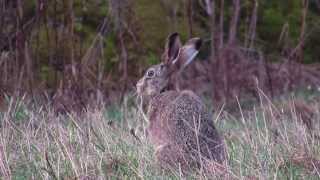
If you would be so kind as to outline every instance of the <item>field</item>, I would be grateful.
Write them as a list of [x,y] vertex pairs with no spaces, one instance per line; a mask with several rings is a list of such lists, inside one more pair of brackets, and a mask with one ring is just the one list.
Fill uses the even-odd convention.
[[[320,179],[320,0],[154,0],[14,0],[0,0],[0,179],[26,180],[113,179],[289,179]],[[211,166],[205,166],[192,145],[196,144],[199,151],[205,150],[199,135],[194,143],[186,140],[180,143],[197,155],[199,168],[184,172],[178,169],[162,169],[156,159],[155,150],[146,134],[149,121],[141,109],[145,109],[144,103],[156,93],[180,89],[189,89],[201,96],[212,114],[212,120],[225,142],[227,160],[210,174],[206,173]],[[192,126],[197,134],[199,129],[209,132],[208,126]],[[140,109],[137,94],[145,98]],[[188,136],[190,128],[185,132],[174,137]],[[188,111],[188,107],[181,107],[181,114]],[[173,153],[172,160],[182,158]]]
[[[8,98],[9,106],[1,115],[0,144],[0,172],[3,179],[11,178],[16,180],[29,179],[179,179],[184,178],[179,171],[160,169],[154,158],[153,149],[143,134],[143,118],[136,108],[129,99],[123,106],[116,105],[105,108],[92,108],[86,112],[79,114],[67,114],[56,116],[49,106],[41,106],[34,102],[30,102],[26,99],[15,100]],[[213,116],[213,120],[225,140],[227,146],[228,160],[224,166],[223,171],[214,175],[206,175],[200,172],[193,172],[187,179],[309,179],[320,179],[320,149],[319,116],[320,104],[317,99],[320,94],[303,92],[277,98],[277,100],[271,101],[267,98],[261,97],[263,103],[254,103],[248,108],[244,105],[239,105],[237,113],[228,113],[222,109],[216,110]],[[303,120],[303,112],[295,108],[293,104],[299,101],[303,101],[306,109],[313,109],[312,126]]]

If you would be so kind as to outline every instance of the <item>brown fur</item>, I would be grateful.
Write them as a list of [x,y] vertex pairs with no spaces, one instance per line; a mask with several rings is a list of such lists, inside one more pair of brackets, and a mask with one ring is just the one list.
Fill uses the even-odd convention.
[[[160,147],[157,153],[163,155],[158,158],[162,164],[173,166],[176,164],[180,164],[184,170],[191,166],[195,166],[193,165],[202,166],[205,161],[210,160],[222,163],[225,158],[223,141],[222,140],[214,126],[210,114],[203,103],[201,102],[200,98],[191,91],[184,91],[180,92],[174,91],[167,91],[156,96],[151,100],[148,112],[148,116],[150,119],[150,125],[148,129],[148,134],[152,143],[157,147]],[[173,158],[163,158],[167,156],[175,156]],[[175,150],[174,152],[167,150],[169,149]],[[169,159],[175,161],[166,161]],[[167,152],[167,153],[160,152],[162,151]]]
[[[222,163],[225,159],[225,149],[223,141],[213,124],[211,115],[205,105],[201,100],[194,92],[186,90],[182,91],[168,90],[169,82],[172,74],[173,66],[176,64],[171,62],[176,59],[182,62],[187,62],[199,48],[199,43],[200,39],[196,38],[189,40],[185,46],[176,49],[180,41],[176,33],[168,37],[167,49],[165,53],[172,52],[169,54],[163,54],[165,58],[161,64],[150,67],[146,73],[137,84],[137,88],[138,94],[146,100],[148,105],[147,116],[150,122],[149,126],[147,130],[149,139],[154,146],[156,151],[156,156],[158,161],[162,167],[167,167],[180,168],[185,172],[191,169],[203,167],[205,170],[212,169],[212,164],[217,163]],[[173,58],[170,54],[176,55]],[[187,64],[184,64],[180,67],[183,67]]]

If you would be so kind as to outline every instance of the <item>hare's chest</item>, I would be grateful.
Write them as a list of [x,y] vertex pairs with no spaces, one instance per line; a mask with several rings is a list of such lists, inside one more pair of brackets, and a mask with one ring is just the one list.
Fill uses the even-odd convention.
[[147,129],[148,134],[149,138],[152,142],[154,144],[158,146],[158,145],[162,145],[167,144],[170,140],[172,132],[171,127],[168,120],[168,115],[166,111],[167,108],[164,105],[162,108],[156,107],[149,107],[148,114],[149,121],[149,125]]

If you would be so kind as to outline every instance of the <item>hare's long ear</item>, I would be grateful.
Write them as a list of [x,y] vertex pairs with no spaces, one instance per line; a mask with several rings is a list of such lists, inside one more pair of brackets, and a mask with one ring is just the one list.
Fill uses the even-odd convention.
[[202,44],[202,40],[199,38],[192,38],[181,48],[180,49],[178,55],[174,61],[173,60],[173,64],[180,64],[179,67],[180,71],[181,70],[191,63],[192,61],[196,56],[197,55]]
[[168,36],[167,43],[166,41],[165,51],[163,55],[163,60],[165,64],[171,64],[177,57],[179,53],[179,51],[181,47],[181,43],[180,38],[178,33],[172,33],[172,34]]

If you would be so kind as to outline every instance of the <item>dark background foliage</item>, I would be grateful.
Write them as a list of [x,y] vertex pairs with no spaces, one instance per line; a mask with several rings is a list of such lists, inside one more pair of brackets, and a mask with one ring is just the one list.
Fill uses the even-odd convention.
[[[0,49],[1,53],[0,64],[1,73],[0,88],[5,94],[26,93],[33,95],[45,94],[47,98],[65,108],[67,103],[84,105],[91,99],[102,99],[110,102],[123,99],[125,93],[134,90],[135,83],[149,65],[158,63],[162,52],[166,37],[172,32],[179,32],[183,40],[196,36],[203,38],[204,42],[198,62],[192,65],[185,78],[189,82],[202,76],[202,81],[194,81],[197,89],[212,96],[214,100],[228,101],[228,97],[244,92],[240,89],[252,89],[252,82],[245,78],[256,74],[264,89],[272,95],[279,89],[290,90],[306,84],[294,83],[291,78],[303,77],[301,81],[317,86],[318,82],[316,67],[320,60],[320,25],[320,1],[316,0],[177,0],[155,0],[31,0],[27,1],[17,0],[0,0]],[[240,83],[238,92],[227,90],[234,88],[230,84]],[[283,71],[293,77],[284,78],[283,82],[277,82],[283,76]],[[279,64],[289,64],[293,65],[282,71]],[[259,68],[246,73],[241,76],[241,71],[252,68]],[[301,67],[308,73],[297,74],[293,73],[300,71]],[[263,61],[264,66],[259,66],[259,61]],[[288,82],[288,87],[282,87]],[[208,83],[210,87],[205,88]]]

